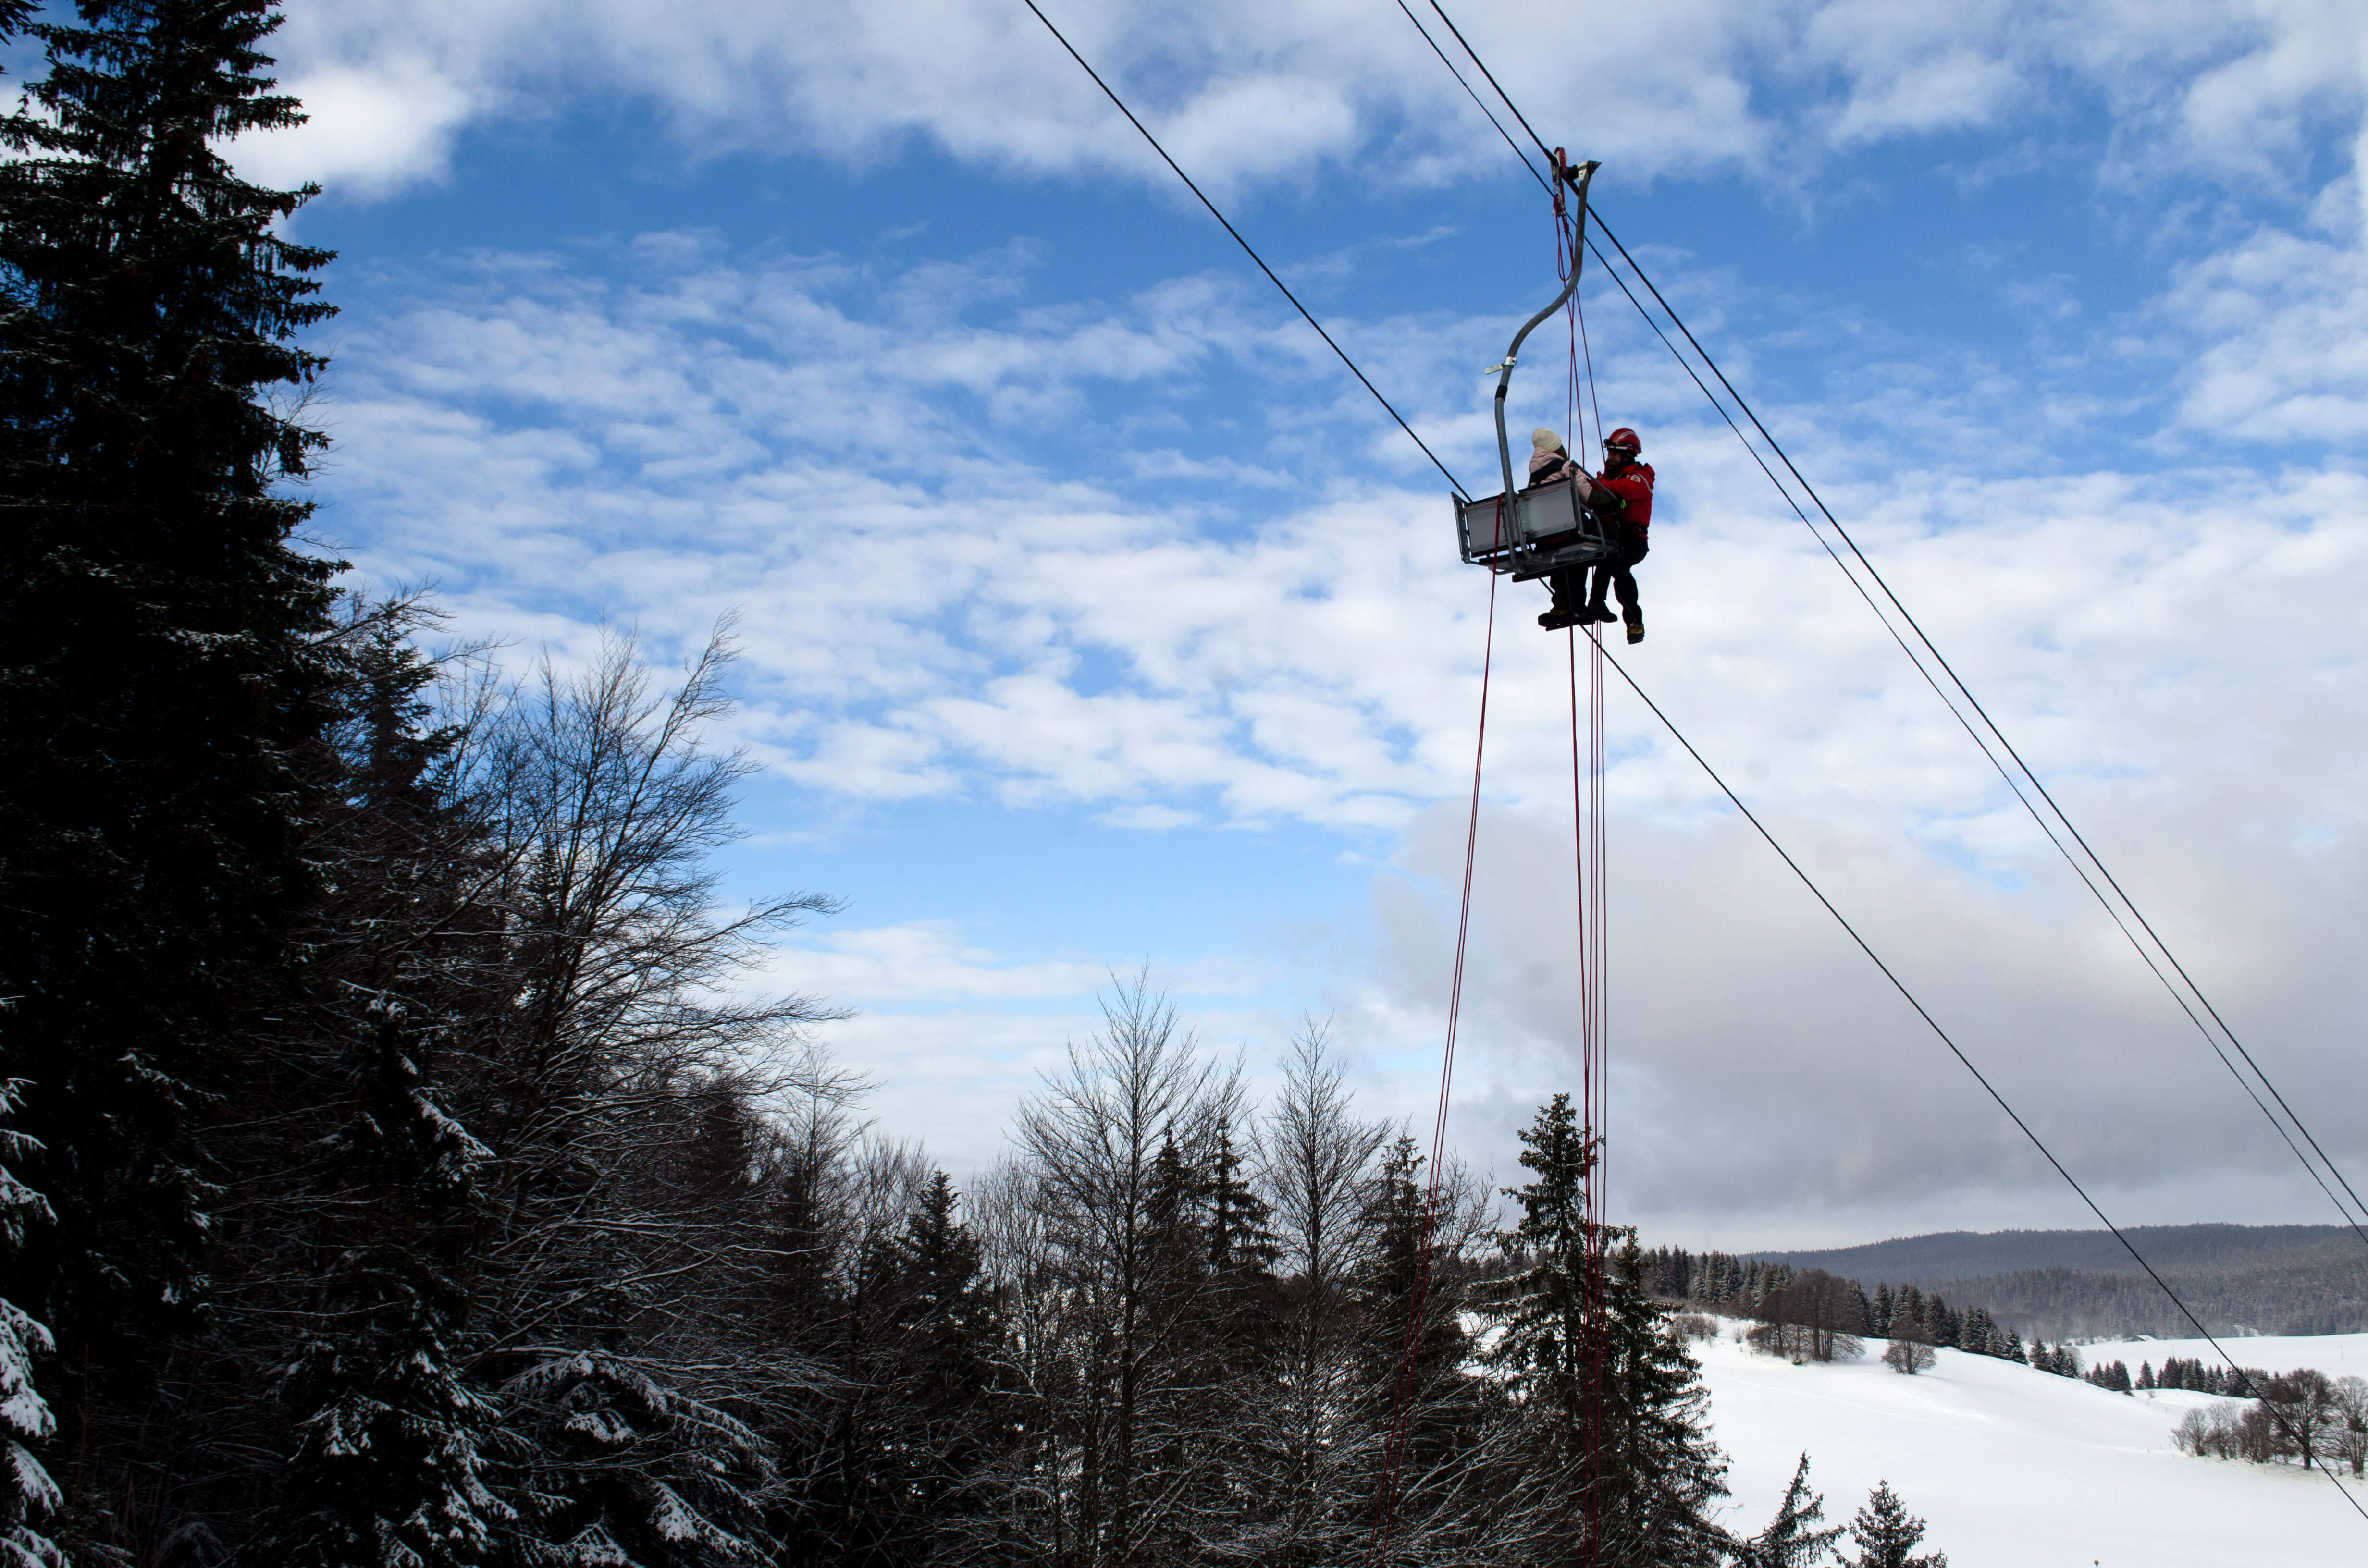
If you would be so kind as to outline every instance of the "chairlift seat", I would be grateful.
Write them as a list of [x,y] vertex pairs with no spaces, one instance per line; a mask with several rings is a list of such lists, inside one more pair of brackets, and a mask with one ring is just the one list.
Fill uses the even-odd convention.
[[1562,480],[1514,492],[1509,503],[1503,494],[1467,502],[1455,498],[1462,558],[1465,563],[1483,564],[1517,581],[1531,580],[1562,569],[1581,567],[1613,558],[1602,517],[1579,503],[1576,481]]

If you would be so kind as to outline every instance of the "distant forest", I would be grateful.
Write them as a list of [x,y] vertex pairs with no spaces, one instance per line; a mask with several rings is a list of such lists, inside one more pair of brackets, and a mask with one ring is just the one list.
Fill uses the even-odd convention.
[[[2040,1343],[2026,1344],[2018,1325],[1998,1320],[1982,1305],[1952,1306],[1941,1293],[1879,1280],[1871,1290],[1859,1279],[1833,1275],[1827,1270],[1714,1252],[1697,1254],[1664,1247],[1646,1252],[1641,1278],[1656,1299],[1675,1306],[1729,1317],[1754,1317],[1763,1328],[1815,1330],[1809,1359],[1833,1360],[1838,1345],[1843,1354],[1856,1355],[1861,1336],[1904,1337],[1926,1346],[1948,1347],[2021,1362],[2032,1362]],[[2059,1367],[2041,1358],[2035,1364],[2069,1374],[2079,1369],[2070,1359]],[[1775,1342],[1754,1336],[1764,1350],[1791,1343],[1781,1333]]]
[[[1914,1284],[2048,1338],[2186,1337],[2194,1330],[2111,1233],[2100,1231],[1940,1233],[1845,1249],[1749,1254],[1750,1261]],[[2128,1237],[2214,1335],[2316,1335],[2368,1331],[2368,1243],[2348,1227],[2198,1225],[2133,1228]]]

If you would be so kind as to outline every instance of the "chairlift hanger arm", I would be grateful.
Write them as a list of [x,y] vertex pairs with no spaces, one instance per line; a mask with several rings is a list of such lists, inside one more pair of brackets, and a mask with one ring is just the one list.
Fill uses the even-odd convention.
[[[1514,336],[1505,358],[1497,368],[1499,381],[1494,398],[1496,428],[1498,438],[1504,493],[1508,498],[1516,492],[1505,419],[1510,375],[1517,365],[1520,349],[1528,335],[1545,320],[1565,307],[1575,291],[1580,277],[1583,245],[1574,241],[1571,275],[1558,297],[1531,318]],[[1588,190],[1600,162],[1592,159],[1576,166],[1562,165],[1557,153],[1554,175],[1559,183],[1570,185],[1576,196],[1575,210],[1578,239],[1583,241],[1588,212]]]

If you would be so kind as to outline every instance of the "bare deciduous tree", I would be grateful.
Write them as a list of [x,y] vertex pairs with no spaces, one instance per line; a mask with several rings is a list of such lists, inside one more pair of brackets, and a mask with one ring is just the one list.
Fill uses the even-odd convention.
[[1764,1294],[1756,1311],[1758,1322],[1748,1337],[1755,1348],[1798,1361],[1826,1361],[1861,1354],[1865,1306],[1854,1282],[1838,1278],[1822,1269],[1809,1268]]
[[1197,1323],[1205,1306],[1199,1237],[1185,1233],[1187,1186],[1238,1099],[1238,1087],[1201,1056],[1190,1034],[1178,1032],[1174,1010],[1141,971],[1104,1002],[1104,1030],[1070,1047],[1067,1062],[1019,1112],[1016,1137],[1027,1159],[1042,1234],[1041,1286],[1061,1296],[1064,1375],[1048,1395],[1032,1464],[1048,1478],[1035,1532],[1041,1546],[1089,1563],[1133,1563],[1163,1532],[1178,1528],[1178,1511],[1212,1483],[1211,1409],[1224,1392],[1202,1383]]
[[1275,1544],[1280,1561],[1289,1561],[1336,1537],[1347,1483],[1364,1482],[1354,1429],[1360,1415],[1360,1331],[1364,1314],[1353,1287],[1374,1250],[1374,1231],[1367,1214],[1375,1158],[1389,1133],[1385,1124],[1358,1121],[1323,1026],[1311,1020],[1296,1037],[1285,1063],[1281,1097],[1262,1128],[1269,1190],[1281,1244],[1283,1365],[1270,1397],[1271,1445],[1283,1460]]

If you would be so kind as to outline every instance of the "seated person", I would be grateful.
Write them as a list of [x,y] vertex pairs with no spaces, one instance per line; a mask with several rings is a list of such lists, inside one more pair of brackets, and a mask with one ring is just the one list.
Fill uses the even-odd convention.
[[[1600,479],[1572,466],[1588,508],[1605,518],[1605,534],[1613,552],[1612,559],[1595,563],[1591,594],[1584,591],[1588,568],[1563,569],[1549,575],[1554,608],[1539,618],[1541,625],[1554,630],[1587,621],[1608,622],[1615,619],[1606,605],[1607,595],[1616,589],[1630,644],[1643,642],[1645,631],[1640,601],[1632,568],[1648,553],[1647,537],[1656,478],[1653,468],[1637,460],[1642,443],[1633,428],[1622,426],[1611,433],[1604,440],[1605,468]],[[1532,458],[1533,473],[1540,463]]]
[[1571,477],[1579,471],[1570,458],[1560,436],[1550,427],[1540,426],[1532,431],[1533,452],[1529,463],[1529,475],[1524,490]]

